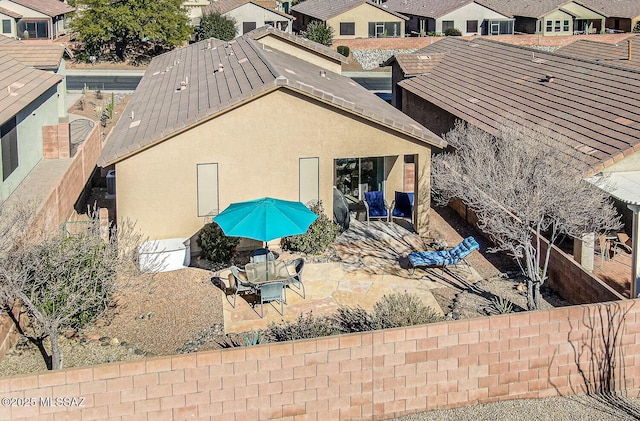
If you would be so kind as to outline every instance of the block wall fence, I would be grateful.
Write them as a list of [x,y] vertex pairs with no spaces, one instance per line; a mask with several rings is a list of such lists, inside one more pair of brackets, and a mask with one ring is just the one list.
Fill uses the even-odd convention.
[[[0,420],[180,420],[319,420],[382,420],[411,413],[519,398],[538,398],[562,395],[581,394],[600,381],[609,361],[617,389],[633,396],[640,391],[640,307],[635,299],[619,302],[577,306],[386,330],[163,357],[0,379],[0,398],[34,399],[31,407],[0,407]],[[40,398],[84,398],[82,407],[39,406]]]

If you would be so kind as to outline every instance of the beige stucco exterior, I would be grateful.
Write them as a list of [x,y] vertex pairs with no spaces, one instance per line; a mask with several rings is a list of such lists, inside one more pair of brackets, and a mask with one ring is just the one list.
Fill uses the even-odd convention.
[[429,199],[430,148],[427,144],[297,93],[285,88],[281,88],[240,106],[134,155],[116,164],[118,217],[135,221],[143,234],[151,239],[190,237],[212,219],[197,215],[197,164],[218,163],[219,209],[223,211],[230,203],[268,196],[295,201],[299,200],[299,158],[319,157],[319,194],[328,215],[332,214],[332,190],[334,182],[334,158],[386,156],[386,198],[390,203],[396,190],[403,190],[404,155],[416,155],[417,225],[417,229],[426,229],[428,221]]
[[[405,28],[405,21],[399,17],[371,5],[365,3],[339,15],[327,20],[326,23],[334,29],[334,39],[342,39],[365,38],[369,38],[368,26],[369,22],[400,22],[400,33],[396,36],[404,38]],[[340,22],[346,23],[351,22],[355,22],[355,35],[340,35]],[[389,37],[394,34],[388,34]]]
[[283,39],[273,35],[267,35],[257,40],[258,42],[277,50],[288,54],[315,65],[326,70],[339,74],[342,72],[342,67],[340,62],[336,60],[333,60],[328,57],[312,51],[304,49],[304,47],[288,42]]
[[[566,3],[562,8],[549,13],[540,19],[542,33],[546,36],[571,35],[576,31],[580,31],[584,28],[576,27],[576,20],[588,20],[589,22],[587,29],[588,33],[599,32],[603,32],[605,27],[605,17],[585,7],[575,3]],[[560,21],[560,30],[556,31],[555,21]],[[548,31],[547,22],[552,22],[552,30]],[[566,20],[568,23],[568,31],[564,24]]]

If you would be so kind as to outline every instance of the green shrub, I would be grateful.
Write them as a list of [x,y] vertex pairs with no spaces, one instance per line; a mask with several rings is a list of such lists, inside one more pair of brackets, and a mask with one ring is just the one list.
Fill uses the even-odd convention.
[[444,35],[447,36],[461,36],[462,34],[460,30],[456,28],[449,28],[444,31]]
[[266,339],[264,331],[255,331],[251,331],[242,333],[234,334],[226,334],[221,338],[215,341],[218,347],[223,349],[230,348],[250,346],[257,345],[268,342],[267,337]]
[[340,307],[332,317],[336,327],[341,333],[347,333],[371,331],[376,329],[376,322],[373,314],[360,307]]
[[336,224],[325,215],[321,200],[310,207],[311,210],[319,216],[309,228],[305,234],[287,237],[282,240],[282,244],[284,248],[308,254],[320,254],[326,250],[334,241],[339,231],[339,226]]
[[337,47],[337,52],[342,55],[346,57],[349,57],[350,53],[350,48],[347,46],[342,45]]
[[271,322],[267,328],[266,334],[270,342],[282,342],[294,340],[320,337],[334,335],[340,333],[334,324],[331,317],[321,316],[315,316],[310,312],[305,315],[300,314],[295,322],[284,321],[278,324]]
[[327,25],[323,22],[317,21],[313,21],[307,26],[306,31],[306,37],[310,40],[326,46],[331,46],[333,42],[334,32],[333,27]]
[[416,294],[402,293],[395,293],[390,295],[386,295],[374,305],[373,317],[374,317],[377,329],[382,329],[409,326],[437,322],[444,319],[430,307],[424,304]]
[[201,231],[198,239],[198,243],[201,248],[201,256],[208,261],[214,264],[226,264],[230,262],[234,252],[234,248],[238,245],[239,239],[235,237],[227,237],[222,230],[217,224],[212,222],[205,225]]
[[490,311],[493,314],[507,314],[513,312],[513,303],[506,298],[502,297],[492,297]]

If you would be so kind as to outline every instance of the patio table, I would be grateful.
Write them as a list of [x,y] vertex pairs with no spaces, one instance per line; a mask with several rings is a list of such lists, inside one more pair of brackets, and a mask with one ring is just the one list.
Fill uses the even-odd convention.
[[279,281],[285,281],[289,279],[290,275],[285,262],[280,260],[266,262],[248,263],[245,265],[245,269],[247,276],[247,283],[256,288],[265,283]]

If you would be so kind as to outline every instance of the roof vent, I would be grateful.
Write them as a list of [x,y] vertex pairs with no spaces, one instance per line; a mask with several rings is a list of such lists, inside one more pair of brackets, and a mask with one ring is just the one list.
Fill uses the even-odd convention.
[[319,75],[320,73],[320,76],[324,78],[324,76],[325,78],[327,74],[326,70],[320,70]]
[[545,82],[549,83],[553,82],[555,78],[554,77],[553,75],[547,74],[544,78],[540,79],[540,82]]
[[224,71],[224,66],[221,62],[218,66],[218,69],[214,70],[214,73],[220,73]]

